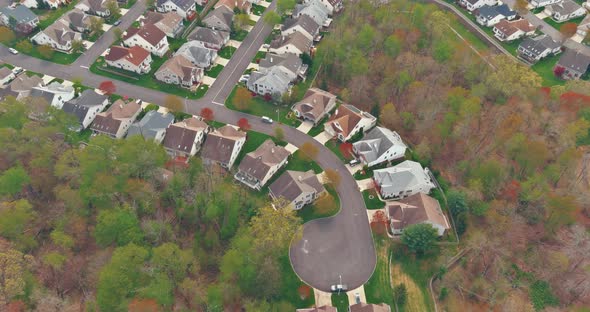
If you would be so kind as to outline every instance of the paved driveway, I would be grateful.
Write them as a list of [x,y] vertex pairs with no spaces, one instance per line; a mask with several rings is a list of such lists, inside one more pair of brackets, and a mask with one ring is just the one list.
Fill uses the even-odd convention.
[[332,139],[332,136],[331,136],[324,131],[325,132],[322,132],[316,136],[315,135],[314,139],[322,144],[324,144],[331,139]]
[[313,127],[313,123],[309,121],[303,121],[299,127],[297,127],[297,130],[301,131],[303,133],[307,133]]

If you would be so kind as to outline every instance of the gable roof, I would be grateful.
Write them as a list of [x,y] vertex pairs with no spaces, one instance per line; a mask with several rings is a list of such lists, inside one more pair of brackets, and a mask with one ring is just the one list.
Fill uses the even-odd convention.
[[286,36],[280,36],[271,42],[270,48],[277,49],[291,44],[303,53],[308,53],[313,43],[313,42],[304,35],[298,32],[293,33]]
[[432,183],[429,176],[425,172],[420,163],[414,161],[406,160],[396,166],[374,170],[374,180],[378,182],[382,187],[386,187],[395,190],[406,190],[415,185],[422,183]]
[[503,33],[507,36],[509,36],[515,33],[520,30],[526,33],[536,30],[536,26],[532,25],[526,19],[522,19],[514,21],[509,21],[504,19],[497,23],[494,27]]
[[231,154],[235,147],[237,141],[246,137],[246,133],[238,130],[229,125],[224,126],[215,130],[207,135],[207,138],[203,146],[202,155],[203,158],[227,164],[230,160]]
[[310,88],[305,94],[302,100],[294,104],[294,108],[307,118],[309,118],[317,121],[318,118],[327,112],[326,110],[328,105],[330,101],[335,101],[336,96],[326,91],[316,88]]
[[19,75],[9,83],[9,85],[5,88],[8,89],[8,88],[12,91],[17,92],[30,91],[32,88],[43,84],[42,78],[36,75],[29,76],[25,74],[23,75]]
[[3,79],[13,74],[12,70],[7,67],[1,67],[0,70],[0,79]]
[[98,113],[94,121],[91,126],[91,129],[115,135],[118,131],[122,121],[132,118],[141,108],[141,106],[138,101],[134,101],[127,103],[120,99],[111,105],[111,106],[106,112]]
[[548,49],[550,50],[554,50],[562,46],[547,35],[541,35],[533,38],[527,38],[519,44],[521,45],[518,46],[526,50],[534,53],[538,55]]
[[582,6],[571,0],[563,0],[558,3],[549,5],[548,7],[549,11],[553,12],[554,13],[558,13],[561,15],[568,15],[580,9],[582,9]]
[[59,19],[49,26],[40,32],[45,34],[57,43],[61,45],[65,45],[69,42],[76,40],[81,40],[81,34],[73,31],[69,29],[69,26],[65,20]]
[[269,186],[269,190],[275,198],[283,198],[290,202],[294,201],[299,196],[303,193],[311,193],[313,192],[320,193],[326,190],[323,185],[319,180],[313,170],[309,170],[304,172],[287,170],[275,181]]
[[84,90],[80,96],[64,103],[62,110],[77,117],[79,122],[82,123],[86,117],[88,110],[92,107],[97,106],[101,106],[108,97],[97,93],[93,90],[88,89]]
[[568,69],[576,71],[576,72],[585,73],[590,65],[590,56],[587,55],[579,51],[571,49],[567,49],[560,58],[556,65],[558,65]]
[[169,1],[173,3],[184,11],[188,11],[195,2],[194,0],[157,0],[157,6],[161,6]]
[[218,45],[223,45],[229,38],[230,34],[224,31],[214,30],[208,28],[202,27],[196,27],[189,35],[187,38],[188,41],[196,41]]
[[193,77],[199,76],[203,69],[197,67],[190,62],[185,56],[181,55],[174,55],[173,57],[165,61],[165,63],[157,70],[156,75],[164,71],[169,71],[173,73],[177,76],[183,81],[187,82],[192,81]]
[[183,21],[183,18],[179,15],[175,13],[171,12],[162,13],[154,11],[147,11],[144,15],[142,22],[149,24],[155,24],[153,25],[159,24],[164,25],[169,28],[173,28]]
[[328,121],[327,124],[333,128],[335,132],[340,133],[345,137],[347,137],[359,122],[364,118],[368,118],[368,116],[364,116],[364,114],[371,116],[367,113],[361,111],[353,105],[347,104],[342,104],[331,117]]
[[138,66],[144,62],[146,58],[150,56],[151,53],[137,45],[130,48],[119,46],[115,46],[111,47],[108,54],[104,58],[108,61],[116,61],[124,59],[136,66]]
[[509,5],[504,4],[497,6],[491,6],[486,4],[482,7],[478,9],[477,15],[481,16],[489,20],[499,15],[501,15],[505,17],[516,16],[516,12],[511,10],[508,6]]
[[213,60],[214,54],[216,53],[215,50],[207,48],[203,46],[199,43],[195,41],[190,41],[183,44],[174,55],[182,55],[193,63],[198,64],[210,64]]
[[280,66],[289,71],[293,79],[297,77],[303,65],[301,58],[294,54],[289,53],[281,54],[267,53],[264,59],[259,60],[259,71],[264,73],[271,68],[276,66]]
[[37,16],[30,9],[23,5],[19,5],[14,8],[10,7],[6,7],[0,8],[0,13],[1,13],[16,20],[18,24],[24,23],[28,23],[37,19]]
[[310,308],[308,308],[296,309],[296,312],[338,312],[336,308],[332,306],[326,305],[325,306]]
[[264,85],[268,86],[272,86],[272,89],[280,93],[286,92],[289,88],[289,85],[292,79],[290,75],[286,72],[275,66],[273,66],[268,70],[264,72],[256,71],[251,73],[247,83],[249,87],[249,89],[253,89],[254,84]]
[[56,81],[55,81],[50,84],[46,86],[41,86],[33,87],[30,95],[33,97],[41,97],[46,99],[50,105],[53,101],[54,97],[58,94],[69,93],[73,94],[74,90],[72,86],[66,86]]
[[231,29],[234,13],[232,10],[225,6],[219,6],[207,14],[203,20],[203,21],[206,25],[209,19],[218,20],[224,24],[227,28],[227,29]]
[[130,127],[128,133],[128,137],[135,135],[142,135],[146,139],[154,139],[157,134],[160,130],[168,128],[174,120],[174,116],[170,113],[164,114],[153,110],[146,113],[144,117],[138,122],[133,123]]
[[406,147],[401,138],[397,133],[386,128],[380,127],[376,127],[365,133],[363,139],[352,144],[359,154],[363,155],[367,162],[371,162],[375,161],[392,147],[396,145],[405,151]]
[[353,305],[349,306],[349,311],[352,312],[391,312],[391,307],[385,303],[377,304],[358,303]]
[[306,15],[300,15],[299,18],[293,19],[295,18],[289,18],[284,22],[282,30],[287,30],[294,27],[299,26],[308,33],[313,36],[318,33],[319,29],[320,29],[321,25],[317,24],[312,18]]
[[206,130],[208,127],[206,123],[194,117],[191,118],[175,123],[168,128],[163,143],[164,147],[173,150],[190,153],[198,133]]
[[247,0],[220,0],[215,4],[215,8],[217,8],[221,6],[224,6],[231,10],[232,10],[237,7],[240,11],[245,11],[251,7],[251,3]]
[[67,22],[71,24],[72,26],[80,28],[89,28],[91,22],[90,17],[89,15],[88,15],[76,8],[74,8],[74,9],[67,13],[63,15],[62,19]]
[[285,160],[291,154],[285,148],[277,145],[270,139],[266,139],[255,151],[246,154],[244,158],[239,165],[239,171],[243,172],[260,180],[264,179],[271,167],[279,164]]
[[127,40],[135,35],[139,36],[145,40],[153,46],[155,46],[166,37],[166,34],[153,24],[146,24],[140,28],[132,27],[134,26],[128,28],[126,34],[123,38],[123,40]]
[[430,222],[446,229],[450,229],[450,226],[446,218],[441,209],[439,202],[435,199],[423,193],[417,193],[415,194],[391,203],[387,208],[388,218],[393,222],[396,229],[403,229],[407,226],[426,222]]

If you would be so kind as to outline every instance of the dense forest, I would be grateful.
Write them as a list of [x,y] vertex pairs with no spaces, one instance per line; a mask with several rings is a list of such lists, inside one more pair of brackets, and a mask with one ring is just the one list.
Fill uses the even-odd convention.
[[[378,115],[382,124],[399,132],[419,157],[442,175],[444,184],[449,186],[448,205],[461,238],[461,246],[470,252],[436,284],[437,289],[445,289],[441,304],[450,311],[495,309],[507,311],[540,310],[547,307],[590,307],[590,236],[588,230],[590,223],[590,150],[586,144],[590,143],[590,86],[587,82],[573,81],[557,86],[541,86],[541,79],[535,72],[506,56],[474,51],[455,31],[461,27],[451,15],[423,2],[394,0],[386,4],[374,5],[371,1],[362,0],[348,5],[319,49],[317,57],[322,59],[323,67],[317,83],[337,94],[343,99]],[[436,262],[436,255],[430,254],[431,261]]]

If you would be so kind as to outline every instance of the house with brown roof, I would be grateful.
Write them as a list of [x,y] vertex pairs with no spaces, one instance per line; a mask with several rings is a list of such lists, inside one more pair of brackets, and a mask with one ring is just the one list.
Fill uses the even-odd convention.
[[189,35],[187,38],[188,41],[194,41],[199,43],[203,46],[210,49],[219,50],[225,46],[228,42],[230,38],[229,32],[211,29],[203,27],[196,27]]
[[293,105],[292,110],[298,118],[311,121],[315,127],[336,105],[336,96],[326,91],[316,88],[310,88],[305,94],[302,100]]
[[90,31],[91,17],[85,13],[76,8],[63,15],[62,18],[69,26],[73,31],[84,33]]
[[288,35],[280,36],[271,42],[269,50],[272,53],[278,54],[291,53],[295,54],[299,56],[305,53],[309,54],[313,44],[313,41],[301,33],[299,32],[295,32]]
[[320,25],[315,22],[312,18],[306,15],[302,15],[297,19],[291,18],[287,19],[283,24],[281,28],[281,34],[284,36],[297,32],[299,32],[307,37],[308,39],[313,40],[319,33]]
[[288,157],[291,154],[284,147],[276,145],[271,139],[267,139],[254,151],[246,154],[244,158],[239,164],[238,171],[233,178],[256,190],[260,190],[279,169],[286,165]]
[[325,306],[310,308],[308,308],[296,309],[296,312],[337,312],[337,310],[335,307],[326,305]]
[[156,56],[161,57],[168,51],[169,47],[168,41],[165,33],[153,24],[146,24],[140,28],[133,27],[129,27],[123,37],[123,44],[128,47],[139,46],[143,48]]
[[24,34],[28,34],[32,32],[37,26],[39,22],[39,18],[26,6],[22,5],[18,5],[14,7],[10,6],[0,8],[0,24],[8,27],[20,33]]
[[219,6],[215,8],[215,9],[211,11],[204,17],[202,21],[205,26],[214,30],[219,30],[227,32],[231,32],[234,15],[234,12],[226,6]]
[[283,199],[292,209],[299,210],[304,206],[312,203],[321,196],[326,193],[326,191],[323,185],[319,180],[316,174],[311,169],[305,172],[288,170],[269,186],[269,194],[272,199],[279,202]]
[[440,206],[439,202],[435,199],[423,193],[417,193],[410,196],[393,202],[389,202],[387,208],[387,216],[390,224],[391,230],[394,235],[400,235],[407,226],[425,223],[430,225],[437,230],[438,235],[442,236],[445,232],[451,228],[449,223]]
[[385,303],[377,304],[357,303],[358,304],[351,305],[349,308],[349,312],[391,312],[391,307]]
[[536,30],[536,26],[532,25],[527,19],[523,19],[512,21],[502,20],[496,24],[493,28],[494,36],[501,41],[512,41],[521,38],[525,36],[532,36]]
[[141,25],[150,24],[154,25],[165,33],[167,37],[174,38],[181,34],[181,33],[184,28],[183,22],[183,18],[179,15],[173,12],[162,13],[153,11],[147,11],[144,16],[140,21]]
[[250,14],[252,5],[248,0],[220,0],[215,4],[214,8],[217,8],[221,6],[224,6],[233,11],[237,8],[239,11],[248,14]]
[[39,45],[49,45],[54,49],[60,51],[68,53],[72,50],[72,41],[82,41],[82,34],[71,30],[68,23],[63,19],[59,19],[51,25],[43,30],[39,32],[31,38],[31,41]]
[[246,133],[239,130],[229,125],[226,125],[208,134],[202,149],[202,157],[205,163],[209,164],[218,163],[220,166],[229,170],[233,165],[239,154],[246,140]]
[[109,49],[109,51],[105,57],[106,63],[110,66],[133,72],[139,74],[148,73],[151,69],[151,64],[152,60],[150,52],[139,46],[134,46],[130,48],[119,46],[114,46]]
[[111,105],[108,110],[97,114],[90,128],[94,133],[107,135],[114,138],[123,138],[126,134],[129,128],[135,120],[141,111],[141,105],[139,101],[133,101],[126,103],[120,99]]
[[360,110],[354,106],[349,104],[344,104],[339,107],[328,121],[324,125],[324,131],[329,135],[343,142],[347,141],[357,134],[368,130],[372,128],[376,125],[377,119],[369,113]]
[[202,69],[194,65],[182,55],[176,55],[169,59],[156,71],[155,75],[156,79],[165,83],[177,85],[188,88],[198,84],[203,78],[204,73]]
[[209,130],[209,126],[204,122],[196,117],[193,117],[173,124],[166,130],[166,134],[163,141],[163,146],[168,154],[175,157],[179,156],[186,157],[194,156],[200,149],[204,139],[205,135]]

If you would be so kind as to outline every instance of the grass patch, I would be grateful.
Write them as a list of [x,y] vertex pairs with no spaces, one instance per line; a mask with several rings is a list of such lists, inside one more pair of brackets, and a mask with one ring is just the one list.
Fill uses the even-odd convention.
[[[283,123],[290,126],[295,127],[299,126],[301,122],[297,119],[295,117],[288,107],[280,106],[274,104],[270,102],[265,101],[262,97],[258,96],[252,98],[251,102],[248,108],[240,111],[250,114],[260,116],[267,116],[273,119],[277,117],[277,108],[279,111],[279,122]],[[225,106],[233,110],[237,110],[233,102],[234,95],[235,97],[236,87],[234,89],[226,101]]]
[[92,130],[88,129],[85,129],[79,132],[74,132],[71,137],[72,141],[71,142],[75,144],[75,143],[82,142],[89,142],[90,138],[92,134]]
[[226,125],[225,123],[220,122],[213,120],[209,120],[211,121],[207,121],[208,125],[212,127],[218,129],[216,128],[220,128]]
[[303,283],[295,273],[291,265],[288,255],[284,255],[279,261],[280,268],[282,273],[281,278],[282,278],[279,296],[278,297],[290,303],[295,307],[309,307],[315,304],[315,300],[313,290],[311,290],[306,297],[302,298],[298,290],[304,288],[308,288],[308,286]]
[[[451,21],[450,26],[474,47],[480,52],[487,51],[489,48],[488,44],[474,34],[469,30],[455,18]],[[451,38],[454,37],[460,42],[460,38],[457,38],[454,33],[450,32],[448,33]]]
[[280,146],[285,146],[288,144],[283,141],[279,141],[275,138],[271,136],[259,132],[251,131],[247,131],[247,136],[246,141],[243,146],[234,164],[238,164],[242,161],[246,154],[255,150],[265,141],[270,138],[276,144]]
[[566,23],[571,23],[580,24],[580,23],[584,18],[586,16],[582,16],[571,20],[562,22],[558,22],[554,21],[551,17],[547,17],[543,19],[546,22],[557,30],[559,31],[560,27],[564,25]]
[[51,25],[63,15],[71,10],[78,4],[79,0],[74,0],[67,5],[68,6],[63,6],[56,9],[31,9],[39,18],[39,23],[38,25],[39,29],[44,29]]
[[306,160],[298,149],[291,157],[288,164],[286,165],[287,170],[300,171],[306,171],[311,169],[317,174],[323,172],[323,170],[315,161],[311,160]]
[[268,52],[261,51],[257,51],[257,52],[255,56],[252,61],[252,63],[256,63],[260,60],[265,58],[267,53]]
[[364,285],[367,302],[372,303],[385,303],[390,305],[394,312],[394,307],[393,292],[390,281],[389,264],[389,242],[386,241],[387,238],[382,238],[374,237],[377,260],[376,266],[373,274],[366,284]]
[[264,12],[266,8],[263,6],[256,4],[252,4],[252,7],[251,11],[254,15],[261,16]]
[[353,158],[351,158],[347,159],[343,154],[339,147],[340,146],[340,142],[336,139],[329,139],[325,144],[325,146],[333,152],[339,158],[345,163],[346,163]]
[[[91,65],[90,70],[93,73],[113,79],[123,81],[147,88],[156,90],[179,96],[184,98],[197,99],[202,97],[207,91],[208,87],[203,89],[200,86],[195,93],[189,90],[178,86],[163,83],[155,79],[154,74],[157,70],[165,61],[165,59],[154,56],[152,56],[153,61],[151,65],[151,71],[147,74],[140,75],[127,71],[111,67],[102,67],[104,63],[104,57],[99,57],[96,62]],[[106,68],[111,72],[108,72],[100,69],[102,68]]]
[[205,75],[210,77],[215,78],[219,75],[222,70],[223,70],[224,66],[220,64],[216,64],[216,65],[212,67],[212,68],[205,72]]
[[93,33],[86,36],[85,40],[92,42],[96,42],[103,34],[104,32],[102,31],[100,32],[93,32]]
[[231,32],[230,37],[231,40],[242,41],[243,41],[248,34],[248,31],[246,30],[237,30],[239,31],[235,31]]
[[381,201],[377,195],[376,191],[373,189],[369,189],[371,190],[366,190],[362,192],[363,198],[365,202],[366,208],[370,210],[380,209],[385,207],[385,202]]
[[226,46],[219,50],[218,55],[223,58],[226,59],[230,59],[237,49],[234,47],[230,46]]
[[343,292],[339,294],[332,294],[331,298],[332,304],[332,306],[336,307],[337,311],[340,312],[344,312],[348,311],[349,303],[347,293]]
[[561,85],[565,84],[565,81],[555,76],[553,72],[553,68],[559,59],[560,55],[549,57],[541,60],[532,66],[531,68],[535,71],[541,76],[543,80],[542,85],[545,86]]
[[340,206],[340,200],[337,193],[333,187],[329,185],[324,185],[327,191],[334,199],[329,207],[321,208],[321,209],[314,204],[305,206],[296,213],[303,221],[305,223],[311,220],[320,218],[329,217],[334,215],[339,212]]
[[127,0],[127,3],[124,5],[120,7],[122,8],[128,9],[130,8],[135,4],[137,0]]

